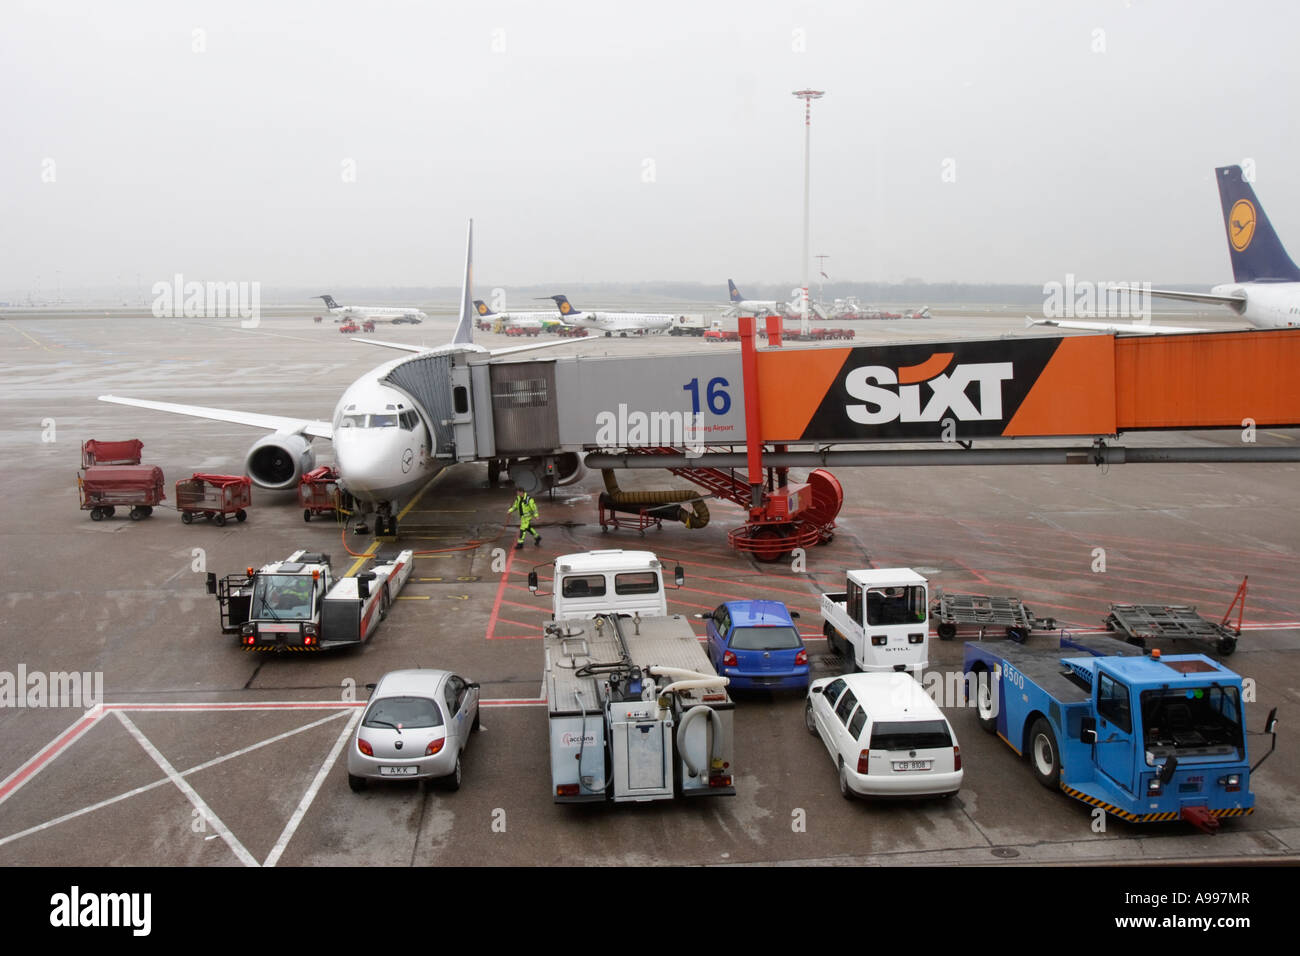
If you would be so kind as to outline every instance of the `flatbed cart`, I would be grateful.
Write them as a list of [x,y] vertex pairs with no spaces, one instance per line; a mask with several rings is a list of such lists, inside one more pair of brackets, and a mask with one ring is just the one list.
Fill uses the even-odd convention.
[[149,517],[154,507],[165,500],[164,477],[161,468],[155,466],[133,465],[96,465],[85,468],[77,477],[81,510],[90,512],[91,519],[96,522],[115,515],[116,506],[130,507],[130,518],[137,521]]
[[304,507],[303,520],[309,523],[312,517],[328,514],[333,515],[339,511],[338,473],[331,466],[321,466],[302,475],[299,482],[299,502]]
[[1013,596],[992,596],[954,593],[938,595],[932,602],[931,617],[938,621],[937,632],[941,640],[951,640],[956,636],[958,627],[975,627],[979,629],[979,639],[983,640],[989,629],[1004,630],[1007,638],[1020,643],[1024,642],[1033,629],[1052,630],[1057,626],[1054,618],[1038,618],[1025,606],[1021,598]]
[[638,531],[644,536],[645,531],[650,528],[662,529],[662,517],[654,513],[668,507],[674,508],[678,505],[657,505],[641,506],[617,505],[607,493],[602,492],[598,498],[599,520],[602,532],[607,532],[612,528],[616,530],[626,528]]
[[176,483],[177,508],[183,523],[191,525],[196,517],[205,517],[218,526],[224,526],[229,515],[241,523],[247,519],[246,507],[251,507],[251,481],[248,477],[240,476],[194,473],[191,478],[181,480]]
[[1223,624],[1206,619],[1197,613],[1195,606],[1176,606],[1112,604],[1104,625],[1108,630],[1121,632],[1128,643],[1141,647],[1156,646],[1163,642],[1173,640],[1185,641],[1189,640],[1205,642],[1226,657],[1235,651],[1240,632]]

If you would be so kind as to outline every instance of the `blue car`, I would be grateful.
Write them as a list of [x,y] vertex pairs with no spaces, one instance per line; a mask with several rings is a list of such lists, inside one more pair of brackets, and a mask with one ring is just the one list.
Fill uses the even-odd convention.
[[730,687],[738,689],[772,689],[776,688],[807,689],[810,677],[807,650],[792,620],[799,616],[790,612],[781,601],[729,601],[717,607],[707,618],[708,654],[717,674],[730,678]]

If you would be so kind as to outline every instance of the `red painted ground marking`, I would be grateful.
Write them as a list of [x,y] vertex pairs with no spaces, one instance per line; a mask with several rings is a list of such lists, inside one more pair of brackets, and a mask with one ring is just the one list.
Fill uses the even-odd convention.
[[530,623],[518,621],[503,617],[500,617],[498,621],[510,624],[517,627],[528,628],[536,627],[540,632],[542,625],[539,623]]
[[505,570],[501,577],[493,607],[485,633],[490,636],[495,630],[496,623],[513,561],[515,552],[512,548],[508,554]]
[[537,634],[508,634],[504,635],[492,634],[487,636],[487,640],[540,640],[544,635],[539,633]]
[[15,771],[0,787],[0,801],[4,800],[71,745],[99,721],[104,716],[104,709],[84,716]]

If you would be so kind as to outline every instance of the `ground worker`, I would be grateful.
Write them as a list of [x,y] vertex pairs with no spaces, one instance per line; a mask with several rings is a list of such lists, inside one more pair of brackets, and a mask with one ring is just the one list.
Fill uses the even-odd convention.
[[520,523],[519,535],[515,548],[520,549],[524,546],[525,534],[532,534],[535,546],[540,546],[541,536],[532,527],[533,522],[538,516],[539,510],[535,500],[520,487],[516,491],[516,498],[507,513],[518,511]]

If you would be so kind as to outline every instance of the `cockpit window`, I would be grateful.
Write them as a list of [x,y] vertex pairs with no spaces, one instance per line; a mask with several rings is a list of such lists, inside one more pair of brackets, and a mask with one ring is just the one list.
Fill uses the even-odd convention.
[[340,423],[340,427],[357,427],[362,428],[366,427],[366,422],[367,416],[363,414],[346,414],[341,417]]
[[396,427],[398,424],[398,416],[395,414],[370,415],[369,427],[373,428],[388,427]]
[[[372,428],[395,427],[399,424],[399,416],[395,414],[378,414],[370,415],[352,413],[341,416],[339,426],[341,428],[353,427],[364,428]],[[410,429],[415,425],[413,421],[410,426],[403,423],[403,427]],[[414,417],[414,413],[402,413],[403,415],[410,414]]]

